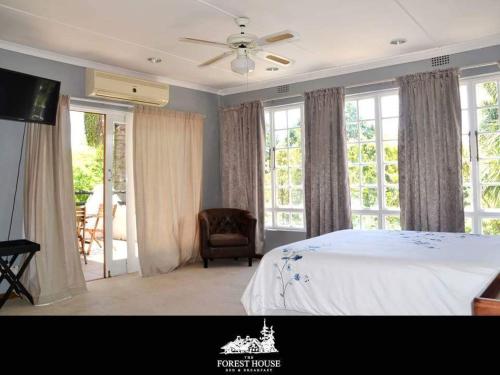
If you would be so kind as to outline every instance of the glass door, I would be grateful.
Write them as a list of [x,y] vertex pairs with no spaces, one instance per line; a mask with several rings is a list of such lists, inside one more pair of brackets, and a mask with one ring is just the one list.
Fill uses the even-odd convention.
[[127,167],[132,165],[131,148],[131,135],[132,115],[128,112],[105,110],[94,108],[72,106],[71,115],[72,137],[73,167],[77,222],[77,230],[83,270],[87,281],[138,271],[137,247],[135,237],[135,213],[133,209],[133,200],[128,199],[133,196],[132,169]]

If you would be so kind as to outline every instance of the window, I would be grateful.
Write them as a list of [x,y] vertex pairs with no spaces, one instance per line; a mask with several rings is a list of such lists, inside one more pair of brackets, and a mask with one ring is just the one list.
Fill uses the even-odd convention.
[[347,141],[348,167],[350,186],[353,229],[400,229],[398,174],[397,160],[398,154],[397,144],[399,115],[399,100],[397,91],[387,91],[374,94],[347,97],[345,110]]
[[464,204],[466,219],[466,232],[500,235],[500,139],[499,102],[498,94],[500,79],[482,78],[484,79],[461,80],[460,92],[462,113],[462,133],[463,147],[462,151],[463,163]]
[[265,193],[265,227],[270,228],[292,230],[305,230],[304,201],[303,164],[303,104],[272,107],[265,109],[266,144],[264,189]]

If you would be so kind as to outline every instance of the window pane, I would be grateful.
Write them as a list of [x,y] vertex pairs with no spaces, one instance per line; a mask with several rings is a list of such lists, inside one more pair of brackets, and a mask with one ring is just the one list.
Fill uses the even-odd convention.
[[374,101],[373,97],[368,99],[363,99],[358,101],[358,105],[359,117],[360,120],[368,120],[375,119],[375,110]]
[[472,190],[471,186],[463,186],[464,204],[464,209],[469,211],[472,210]]
[[348,169],[349,178],[350,186],[352,187],[360,184],[361,179],[360,176],[361,170],[360,166],[349,166]]
[[398,165],[396,164],[387,164],[389,165],[385,165],[385,182],[388,183],[393,184],[397,184],[399,179],[398,172]]
[[486,185],[481,186],[481,195],[481,206],[485,209],[500,209],[500,186],[490,185]]
[[357,141],[359,138],[359,131],[358,124],[356,123],[349,123],[346,125],[347,137],[347,141],[350,142]]
[[292,148],[294,149],[289,149],[289,164],[295,166],[301,166],[302,164],[302,152],[301,148]]
[[362,204],[364,208],[376,208],[377,204],[377,189],[375,188],[362,188]]
[[390,230],[401,230],[400,221],[400,217],[398,216],[393,215],[389,216],[385,216],[385,229]]
[[281,227],[288,227],[290,224],[290,214],[287,212],[278,212],[277,215],[277,225]]
[[360,150],[359,145],[355,144],[357,145],[352,145],[348,146],[348,161],[351,162],[355,162],[353,163],[359,162],[360,158],[359,152]]
[[500,235],[500,218],[486,218],[482,219],[482,234],[489,235]]
[[384,142],[384,161],[397,161],[398,159],[398,151],[397,142],[392,141],[394,142]]
[[472,170],[471,163],[467,161],[463,161],[462,165],[463,183],[470,183],[471,181],[471,175],[472,177],[471,170]]
[[301,112],[299,108],[295,108],[288,111],[288,126],[289,128],[300,127],[301,123]]
[[350,196],[351,194],[351,209],[359,209],[361,208],[360,197],[360,189],[356,187],[351,187]]
[[382,117],[398,117],[399,115],[399,99],[398,95],[391,95],[387,96],[382,96],[381,101]]
[[268,188],[264,189],[265,207],[272,207],[272,190],[269,188],[270,189],[266,189]]
[[299,168],[290,168],[290,174],[291,184],[294,185],[301,185],[302,183],[302,170]]
[[470,130],[469,119],[469,115],[467,110],[463,110],[461,115],[462,125],[462,134],[468,134],[469,130]]
[[291,205],[298,208],[303,207],[303,190],[301,189],[291,189]]
[[287,125],[287,118],[286,111],[278,111],[274,112],[274,128],[277,129],[286,129]]
[[377,177],[376,164],[372,165],[363,166],[362,169],[362,183],[365,184],[376,184],[377,182]]
[[280,131],[275,131],[275,147],[278,148],[286,148],[288,144],[288,141],[287,136],[288,134],[287,130],[278,130]]
[[375,143],[366,143],[361,145],[361,160],[364,162],[376,162],[376,147]]
[[500,156],[500,133],[495,134],[480,134],[478,138],[479,156],[483,158],[486,157],[495,157]]
[[276,160],[276,165],[278,168],[281,167],[287,167],[288,165],[288,150],[286,149],[284,150],[277,150],[275,154]]
[[301,147],[302,143],[301,142],[301,130],[300,128],[296,128],[294,129],[290,129],[288,132],[288,141],[289,147]]
[[361,218],[361,228],[364,230],[371,230],[378,229],[378,216],[372,215],[362,215]]
[[265,227],[271,227],[273,226],[272,217],[272,212],[270,211],[265,211]]
[[478,107],[496,105],[498,96],[496,82],[485,82],[487,83],[476,84],[476,101]]
[[[480,178],[480,182],[485,183],[500,182],[500,160],[491,160],[487,161],[481,161],[479,164]],[[500,157],[500,149],[499,152]]]
[[276,184],[279,186],[284,186],[288,185],[289,179],[288,168],[280,168],[276,170]]
[[264,186],[267,188],[271,188],[272,182],[272,177],[271,173],[265,173],[264,176]]
[[375,139],[375,121],[361,121],[360,124],[360,130],[361,140],[367,140],[371,141]]
[[357,120],[357,108],[356,101],[347,101],[345,105],[345,116],[346,122],[356,122]]
[[396,186],[391,187],[387,186],[389,187],[385,187],[385,203],[387,208],[399,208],[399,190]]
[[460,88],[460,94],[461,108],[463,109],[468,107],[468,98],[467,85],[461,85]]
[[361,229],[361,224],[360,215],[352,215],[352,223],[353,229]]
[[299,228],[303,228],[304,226],[303,213],[299,213],[293,212],[291,215],[291,221],[292,227]]
[[485,108],[477,110],[478,127],[479,131],[484,132],[493,132],[500,131],[500,125],[498,113],[498,107],[491,107],[489,108]]
[[388,119],[382,120],[383,140],[397,140],[398,138],[398,126],[399,120],[396,118],[392,119]]
[[471,138],[467,135],[462,135],[462,160],[465,161],[469,161],[470,159],[470,147],[469,138]]
[[290,202],[289,191],[289,189],[287,188],[278,188],[277,191],[277,205],[280,207],[288,207]]
[[472,218],[470,217],[465,217],[465,233],[473,233],[473,227]]

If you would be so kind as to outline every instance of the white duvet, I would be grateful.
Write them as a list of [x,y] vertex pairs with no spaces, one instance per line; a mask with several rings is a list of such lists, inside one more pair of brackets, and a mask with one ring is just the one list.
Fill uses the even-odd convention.
[[266,254],[262,259],[241,300],[248,314],[394,315],[471,315],[473,298],[500,272],[500,237],[449,233],[399,231],[369,231],[343,230],[277,248]]

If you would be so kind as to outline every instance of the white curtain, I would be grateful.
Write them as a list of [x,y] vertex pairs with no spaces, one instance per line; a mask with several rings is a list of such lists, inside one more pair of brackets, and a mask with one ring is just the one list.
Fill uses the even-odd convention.
[[87,290],[81,266],[76,234],[75,204],[73,190],[69,102],[69,96],[60,97],[55,126],[28,123],[25,160],[24,205],[25,229],[27,239],[40,244],[41,249],[31,262],[23,278],[25,284],[35,300],[35,304],[47,304]]
[[134,110],[134,171],[137,236],[140,266],[143,277],[169,272],[183,264],[196,260],[199,248],[199,231],[197,218],[201,205],[203,138],[203,118],[200,114],[179,112],[169,110],[140,106]]

